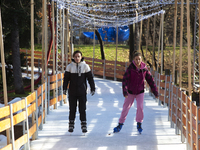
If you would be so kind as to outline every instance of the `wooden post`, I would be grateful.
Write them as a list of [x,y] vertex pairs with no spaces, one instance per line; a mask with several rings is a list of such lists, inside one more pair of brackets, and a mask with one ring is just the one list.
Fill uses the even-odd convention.
[[44,13],[45,15],[44,10],[44,0],[42,2],[42,15],[43,13],[42,20],[42,85],[44,82],[44,66],[45,68],[44,64],[45,66],[44,57],[44,52],[45,54],[44,45],[44,38],[45,40],[44,31],[44,17],[45,17]]
[[34,0],[31,0],[31,92],[34,92]]
[[65,42],[65,50],[66,58],[65,56],[66,62],[66,68],[68,64],[68,33],[69,35],[68,28],[68,18],[67,20],[68,9],[66,9],[65,12],[66,12],[65,17],[66,17],[65,21],[66,25],[65,40],[64,44]]
[[[198,61],[200,67],[200,45],[199,47],[199,60]],[[198,10],[199,13],[199,17],[200,15],[200,2],[198,5],[199,11]],[[200,83],[200,72],[199,74],[199,85]],[[199,100],[200,98],[200,87],[199,89]],[[199,20],[199,25],[200,23],[200,18]],[[199,36],[200,34],[200,29],[199,31]],[[200,43],[200,39],[199,37],[199,41]],[[197,131],[197,133],[198,133],[198,132]],[[199,145],[198,144],[198,146],[199,146]]]
[[154,27],[153,31],[154,29],[153,40],[153,49],[152,62],[152,67],[154,70],[154,63],[155,49],[155,34],[156,20],[156,16],[154,14]]
[[159,67],[159,62],[160,48],[160,43],[161,39],[160,41],[161,36],[161,32],[162,20],[162,16],[161,14],[160,23],[159,34],[158,47],[158,51],[157,64],[157,69],[156,69],[159,74],[158,65]]
[[69,29],[69,22],[70,24],[69,20],[70,22],[69,17],[69,7],[67,10],[67,15],[66,13],[67,19],[67,42],[68,40],[67,44],[68,43],[67,47],[67,51],[69,51],[69,55],[71,59],[72,57],[71,49],[70,42],[70,35],[71,37]]
[[92,73],[94,73],[94,65],[95,51],[95,27],[94,29],[93,42],[93,56],[92,69]]
[[[4,50],[3,36],[2,27],[1,12],[1,7],[0,9],[0,39],[1,57],[2,73],[3,83],[3,87],[4,101],[4,105],[7,106],[8,104],[7,88],[6,75],[5,65]],[[7,140],[7,144],[10,144],[10,129],[7,129],[6,132]]]
[[180,29],[180,47],[179,62],[179,86],[181,89],[182,85],[182,52],[183,38],[183,17],[184,11],[183,13],[184,9],[184,3],[183,5],[184,1],[185,0],[181,0],[181,14]]
[[74,57],[72,56],[74,51],[73,46],[73,32],[74,34],[73,29],[73,17],[71,17],[71,25],[70,30],[71,42],[71,46],[70,44],[71,50],[71,57]]
[[164,28],[164,12],[162,15],[162,32],[161,36],[162,34],[161,43],[161,74],[163,74],[163,65],[164,63],[163,64],[164,60],[163,55],[164,57],[163,50],[163,44],[164,32],[163,34]]
[[148,35],[149,31],[149,24],[150,18],[148,18],[147,26],[146,35],[146,64],[147,62],[147,58],[148,44],[148,37],[149,33]]
[[116,82],[116,76],[117,62],[117,55],[118,41],[118,26],[117,24],[116,31],[117,29],[116,34],[116,53],[115,62],[114,75],[114,79]]
[[[52,74],[55,75],[56,66],[55,57],[55,8],[54,10],[55,6],[55,2],[53,0],[51,4],[52,8],[52,27],[53,33],[52,31],[53,36],[52,34],[53,42],[53,67]],[[55,89],[53,89],[53,97],[55,97]],[[48,77],[47,79],[49,79]]]
[[[141,19],[140,24],[140,32],[139,45],[139,50],[141,50],[141,45],[142,33],[142,29],[143,21]],[[143,14],[140,16],[143,17]]]
[[56,66],[55,61],[55,14],[54,10],[55,12],[54,7],[54,3],[55,3],[53,0],[51,4],[52,8],[52,22],[53,26],[52,24],[53,36],[52,34],[53,40],[53,69],[52,72],[54,76],[55,74],[55,64]]
[[189,89],[188,93],[189,91],[189,96],[191,96],[191,52],[190,47],[191,43],[190,36],[190,2],[191,1],[187,0],[187,43],[188,57],[188,91]]
[[172,60],[173,64],[172,78],[172,82],[176,81],[175,80],[175,64],[176,66],[175,62],[176,48],[176,36],[177,22],[177,0],[175,0],[175,4],[174,15],[174,26],[173,41],[173,58],[172,56],[173,60],[173,62]]
[[48,42],[47,40],[48,36],[47,23],[47,14],[46,16],[47,8],[47,0],[44,0],[44,24],[45,38],[45,83],[47,80],[47,54],[48,44],[47,46]]
[[[34,0],[31,0],[31,91],[33,94],[34,90]],[[32,126],[35,122],[35,112],[33,112],[32,115]],[[33,140],[37,139],[36,138],[36,134],[34,133],[32,137]]]

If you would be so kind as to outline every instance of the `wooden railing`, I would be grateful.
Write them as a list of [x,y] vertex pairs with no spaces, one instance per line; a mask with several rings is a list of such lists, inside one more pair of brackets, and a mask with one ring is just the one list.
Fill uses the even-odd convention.
[[200,125],[200,107],[196,105],[196,103],[195,102],[191,100],[191,98],[187,96],[185,91],[183,91],[178,87],[172,83],[172,76],[162,75],[154,71],[151,71],[152,75],[153,75],[157,85],[159,93],[158,105],[163,105],[163,108],[164,107],[168,106],[169,114],[169,120],[171,123],[171,127],[176,129],[175,130],[175,134],[181,134],[181,140],[184,144],[185,140],[187,145],[187,150],[200,150],[200,145],[199,147],[200,141],[200,131],[199,133]]
[[[33,139],[33,135],[37,140],[39,128],[41,130],[43,127],[43,123],[45,123],[46,117],[49,112],[51,106],[55,105],[59,101],[60,101],[61,105],[66,98],[66,95],[63,95],[62,88],[63,77],[64,75],[63,73],[51,76],[48,77],[48,81],[38,87],[38,89],[31,94],[29,95],[25,98],[17,102],[9,104],[10,105],[0,108],[0,132],[2,132],[6,130],[11,130],[11,140],[10,138],[11,143],[1,149],[2,150],[9,150],[14,149],[12,150],[18,149],[24,145],[27,150],[29,146],[30,148],[30,139]],[[15,135],[14,126],[22,122],[23,128],[23,135],[17,139],[15,139]],[[56,94],[54,95],[50,95],[51,90],[56,90]],[[33,118],[35,118],[34,120],[30,122]]]

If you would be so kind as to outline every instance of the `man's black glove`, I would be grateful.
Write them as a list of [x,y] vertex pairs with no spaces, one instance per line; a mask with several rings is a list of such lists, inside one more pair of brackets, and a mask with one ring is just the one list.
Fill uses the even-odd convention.
[[63,94],[66,95],[67,95],[67,90],[63,90]]
[[91,92],[92,97],[95,93],[95,91],[91,91]]

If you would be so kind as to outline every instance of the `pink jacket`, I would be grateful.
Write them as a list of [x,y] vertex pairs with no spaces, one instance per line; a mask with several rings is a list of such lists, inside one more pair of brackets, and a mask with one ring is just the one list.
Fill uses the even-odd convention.
[[123,77],[122,85],[123,89],[123,95],[126,96],[128,95],[128,93],[132,94],[137,95],[144,92],[145,85],[144,83],[145,78],[147,82],[151,88],[151,89],[155,96],[158,96],[158,93],[157,88],[155,84],[154,80],[150,72],[147,68],[144,62],[141,62],[141,67],[142,68],[138,69],[133,61],[129,66],[126,71]]

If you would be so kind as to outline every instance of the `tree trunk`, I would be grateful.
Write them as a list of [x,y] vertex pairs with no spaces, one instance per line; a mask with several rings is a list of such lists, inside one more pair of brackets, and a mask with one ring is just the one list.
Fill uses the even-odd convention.
[[135,51],[134,44],[134,40],[135,42],[134,37],[135,37],[134,34],[135,28],[135,24],[131,24],[133,25],[129,25],[129,61],[130,63],[133,59],[133,52]]
[[99,41],[100,45],[101,57],[103,61],[105,59],[104,48],[104,44],[102,39],[101,36],[97,30],[95,30],[95,33]]
[[12,46],[11,44],[12,52],[12,59],[13,67],[14,83],[15,93],[18,94],[23,94],[25,93],[24,90],[22,77],[21,66],[20,52],[19,43],[19,33],[18,20],[16,15],[13,15],[13,25],[11,33],[11,37],[12,41],[11,40]]
[[136,22],[135,24],[129,25],[129,61],[131,62],[133,59],[133,53],[136,51],[138,51],[139,45],[139,30],[138,25]]

